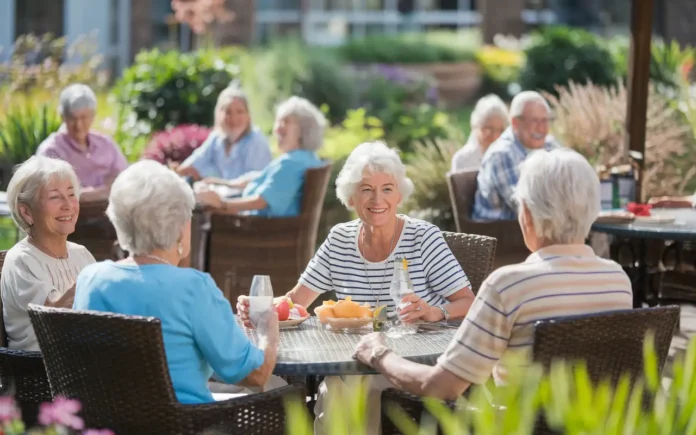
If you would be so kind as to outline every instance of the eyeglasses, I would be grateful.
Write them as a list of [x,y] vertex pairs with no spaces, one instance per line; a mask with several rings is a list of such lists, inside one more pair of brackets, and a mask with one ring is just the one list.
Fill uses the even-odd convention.
[[528,118],[521,116],[516,119],[518,119],[528,124],[534,126],[546,126],[555,119],[553,118],[555,117],[537,118]]

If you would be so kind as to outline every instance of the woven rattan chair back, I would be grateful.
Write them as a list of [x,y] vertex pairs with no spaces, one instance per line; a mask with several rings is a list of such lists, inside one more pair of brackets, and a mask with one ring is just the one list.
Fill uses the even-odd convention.
[[460,233],[442,232],[445,239],[452,252],[469,279],[472,286],[472,291],[476,294],[483,282],[492,271],[497,242],[495,238],[484,236]]

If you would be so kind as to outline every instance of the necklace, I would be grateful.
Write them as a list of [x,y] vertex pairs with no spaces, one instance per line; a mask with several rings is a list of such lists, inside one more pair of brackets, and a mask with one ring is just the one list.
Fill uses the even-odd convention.
[[[138,257],[144,257],[156,260],[162,263],[170,265],[174,265],[172,263],[158,256],[157,256],[150,254],[139,254]],[[135,259],[135,256],[131,256],[131,258]]]
[[397,224],[394,231],[390,245],[389,254],[385,260],[385,264],[384,271],[381,283],[382,283],[382,287],[380,287],[378,294],[371,284],[367,267],[367,261],[365,258],[364,254],[362,255],[363,259],[363,264],[367,282],[371,292],[376,300],[375,309],[379,307],[380,298],[383,288],[383,284],[388,269],[389,263],[389,258],[392,254],[394,247],[394,243],[396,239],[396,235],[398,231],[398,227],[399,223],[397,219]]
[[63,256],[56,255],[53,251],[48,248],[44,246],[42,246],[32,237],[30,237],[30,241],[32,245],[33,245],[41,251],[49,255],[50,256],[60,260],[64,260],[68,258],[67,249],[66,247],[66,254]]

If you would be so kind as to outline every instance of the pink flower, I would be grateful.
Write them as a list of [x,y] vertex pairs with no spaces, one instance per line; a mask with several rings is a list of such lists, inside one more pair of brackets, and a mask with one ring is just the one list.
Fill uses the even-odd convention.
[[50,426],[55,425],[81,431],[84,427],[84,423],[82,419],[76,415],[80,411],[81,407],[80,403],[75,400],[67,399],[60,397],[56,397],[53,403],[45,403],[41,404],[38,420],[44,426]]
[[181,163],[193,153],[207,138],[211,131],[209,128],[197,125],[188,124],[184,124],[165,131],[155,133],[143,154],[143,158],[155,160],[163,164],[167,164],[171,162]]
[[111,430],[105,429],[89,429],[85,431],[84,430],[83,435],[116,435]]
[[8,422],[20,418],[20,413],[17,407],[13,398],[8,396],[2,396],[0,399],[0,422]]

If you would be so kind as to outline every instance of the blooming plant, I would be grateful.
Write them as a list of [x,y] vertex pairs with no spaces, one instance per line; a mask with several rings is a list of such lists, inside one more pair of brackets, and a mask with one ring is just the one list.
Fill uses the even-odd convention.
[[178,126],[174,128],[154,134],[150,143],[144,153],[142,158],[155,160],[163,164],[177,163],[181,163],[192,154],[194,150],[201,146],[211,132],[209,128],[193,124],[187,124]]
[[22,434],[39,435],[70,435],[74,434],[91,435],[115,435],[112,431],[105,429],[85,429],[83,420],[77,415],[81,408],[80,402],[74,400],[58,397],[51,403],[43,403],[40,408],[38,419],[40,427],[30,429],[27,431],[21,418],[21,414],[13,398],[6,396],[0,398],[0,435],[18,435]]

